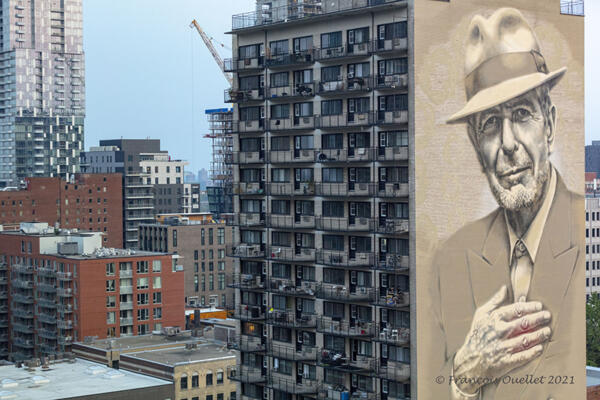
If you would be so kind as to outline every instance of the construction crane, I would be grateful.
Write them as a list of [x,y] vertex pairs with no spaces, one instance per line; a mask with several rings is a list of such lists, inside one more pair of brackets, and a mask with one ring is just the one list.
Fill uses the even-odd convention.
[[[231,86],[233,86],[233,76],[229,73],[225,72],[225,66],[223,60],[214,47],[212,42],[212,38],[209,38],[203,30],[199,25],[195,19],[190,23],[190,29],[195,27],[216,62],[219,66],[225,77]],[[220,44],[224,47],[226,46]]]

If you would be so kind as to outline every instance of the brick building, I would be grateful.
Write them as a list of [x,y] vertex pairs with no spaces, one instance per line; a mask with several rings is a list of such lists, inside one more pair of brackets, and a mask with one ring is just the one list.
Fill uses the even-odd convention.
[[5,230],[18,229],[21,222],[45,222],[53,226],[57,223],[64,229],[80,229],[101,232],[105,235],[103,239],[103,246],[123,248],[122,199],[122,181],[121,174],[76,174],[69,181],[56,177],[32,177],[25,180],[25,186],[19,190],[8,190],[0,191],[0,223]]
[[5,287],[0,286],[0,336],[8,339],[0,343],[0,351],[17,360],[69,351],[72,342],[90,336],[101,338],[143,334],[169,326],[185,327],[184,302],[180,295],[183,290],[183,275],[170,254],[102,248],[102,235],[97,232],[71,232],[64,230],[56,232],[45,223],[22,223],[20,231],[0,232],[0,264],[4,265]]

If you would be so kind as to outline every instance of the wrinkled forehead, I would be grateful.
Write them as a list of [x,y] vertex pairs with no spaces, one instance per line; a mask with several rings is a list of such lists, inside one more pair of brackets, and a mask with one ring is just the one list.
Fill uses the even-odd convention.
[[498,115],[506,113],[504,112],[509,112],[519,108],[526,107],[531,112],[538,112],[541,110],[541,106],[539,96],[535,90],[532,90],[527,93],[491,108],[480,112],[473,115],[472,121],[476,123],[486,118],[491,115]]

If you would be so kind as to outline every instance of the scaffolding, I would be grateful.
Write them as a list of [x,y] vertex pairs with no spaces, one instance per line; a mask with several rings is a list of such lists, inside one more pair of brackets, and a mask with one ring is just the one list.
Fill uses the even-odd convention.
[[203,137],[211,139],[212,147],[212,158],[209,171],[209,177],[212,183],[207,188],[207,192],[210,211],[218,217],[233,213],[232,199],[233,187],[233,172],[232,168],[233,154],[233,138],[232,134],[233,118],[233,109],[229,108],[221,108],[219,109],[209,109],[205,110],[209,125],[209,133]]

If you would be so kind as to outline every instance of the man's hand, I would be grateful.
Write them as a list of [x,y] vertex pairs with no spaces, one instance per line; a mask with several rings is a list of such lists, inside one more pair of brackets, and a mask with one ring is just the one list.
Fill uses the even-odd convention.
[[470,330],[463,345],[456,354],[454,360],[454,380],[459,389],[466,394],[476,394],[482,384],[475,381],[479,378],[488,378],[493,379],[500,378],[512,370],[528,363],[539,356],[543,348],[543,344],[551,337],[551,330],[548,325],[551,319],[550,311],[542,311],[542,304],[538,302],[526,302],[500,306],[505,301],[507,294],[507,289],[504,285],[489,301],[477,309],[474,315]]

